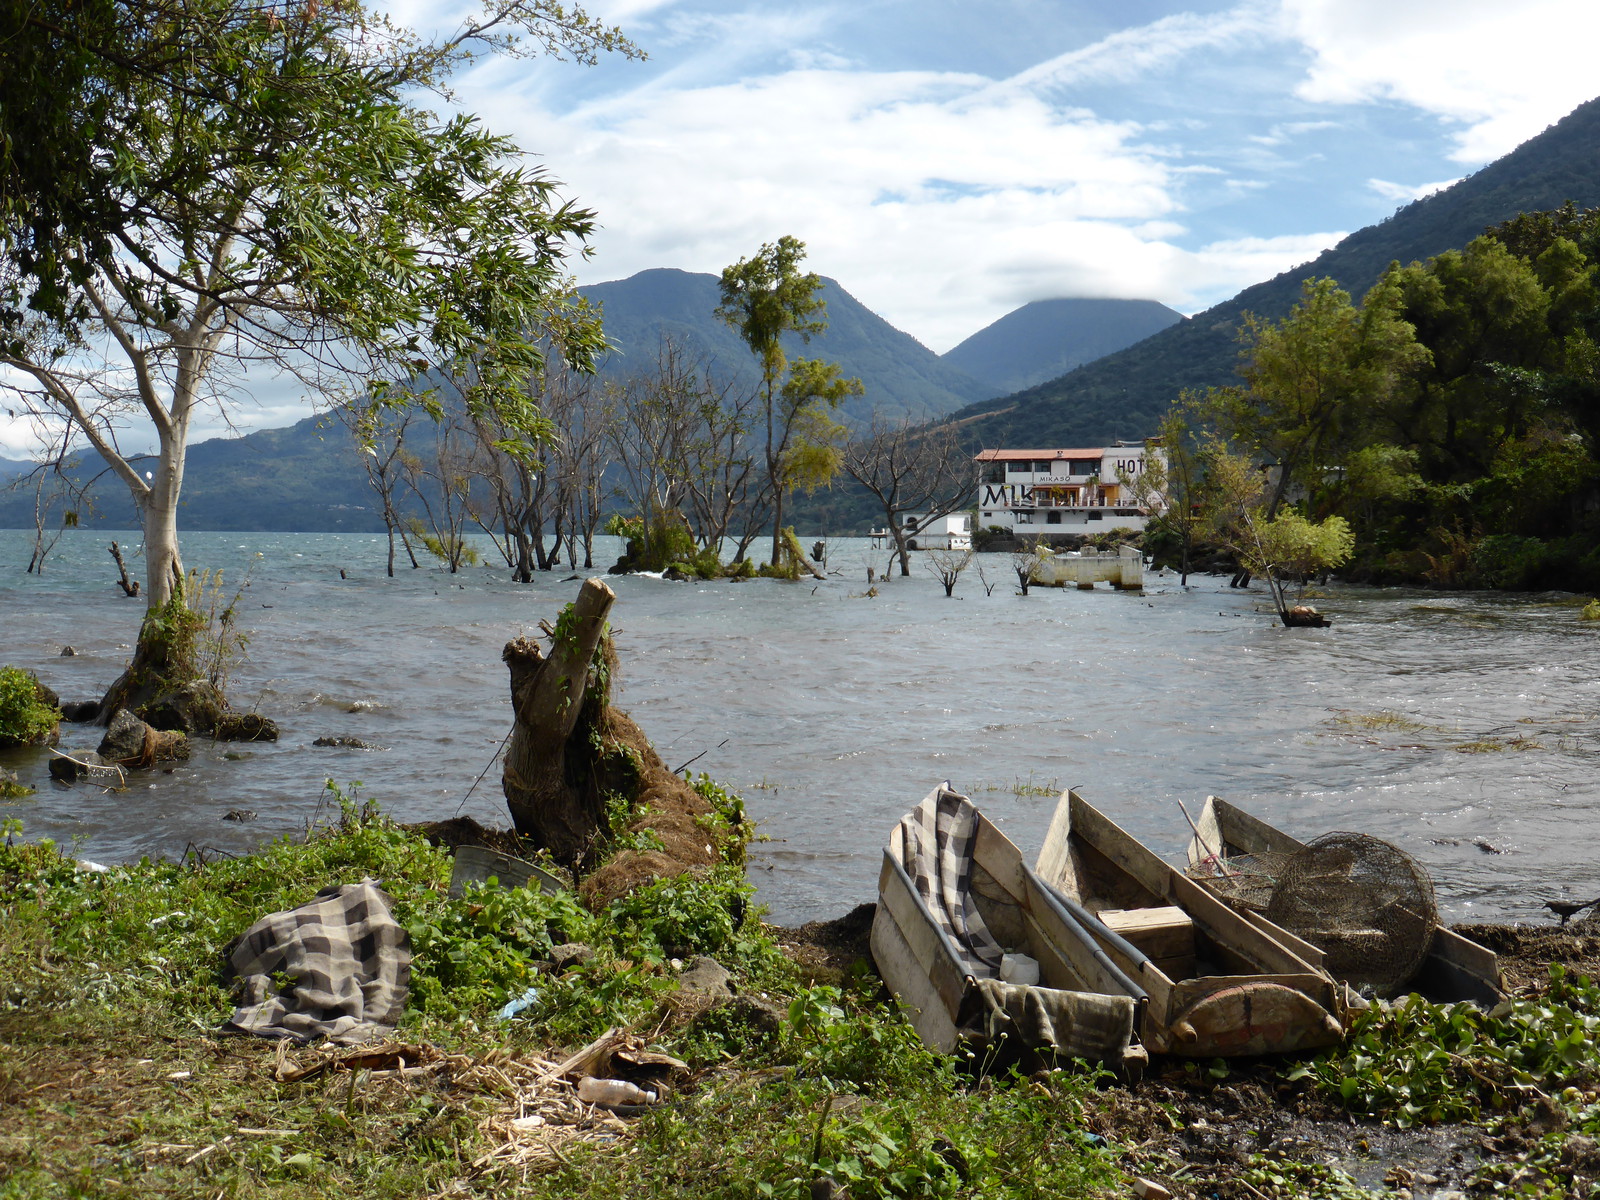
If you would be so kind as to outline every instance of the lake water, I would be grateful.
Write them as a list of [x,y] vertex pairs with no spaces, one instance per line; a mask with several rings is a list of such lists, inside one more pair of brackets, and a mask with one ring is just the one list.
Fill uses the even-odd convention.
[[[741,793],[767,840],[751,848],[751,872],[773,920],[789,923],[836,915],[873,896],[882,846],[893,823],[941,779],[967,791],[1031,858],[1048,824],[1058,790],[1071,785],[1160,852],[1176,860],[1188,838],[1179,800],[1194,812],[1214,792],[1301,836],[1352,828],[1396,841],[1432,871],[1443,911],[1454,920],[1545,919],[1544,898],[1600,896],[1600,624],[1580,622],[1573,598],[1334,588],[1316,602],[1334,619],[1328,630],[1283,630],[1265,611],[1265,596],[1228,590],[1225,578],[1151,576],[1144,594],[1043,589],[1017,596],[1007,555],[978,555],[991,595],[973,567],[950,600],[923,565],[865,598],[866,565],[884,568],[888,555],[861,539],[831,542],[828,582],[675,583],[648,577],[613,577],[621,705],[639,722],[670,766],[691,762]],[[577,595],[568,570],[516,585],[499,569],[383,571],[384,539],[368,535],[188,533],[182,542],[189,567],[222,568],[230,587],[251,569],[240,612],[250,645],[228,688],[234,707],[272,715],[284,732],[277,745],[216,745],[199,738],[194,759],[169,773],[137,773],[120,794],[50,783],[45,751],[0,753],[0,762],[40,790],[0,812],[101,861],[211,847],[236,854],[269,837],[303,830],[322,802],[324,781],[355,782],[401,820],[465,815],[507,826],[496,757],[511,720],[501,648]],[[34,669],[66,699],[95,699],[126,662],[143,607],[117,590],[107,531],[71,531],[37,577],[24,574],[32,534],[0,531],[0,662]],[[383,750],[313,748],[316,737],[357,736]],[[94,746],[100,731],[67,725],[62,748]],[[259,813],[249,825],[221,820],[230,808]]]

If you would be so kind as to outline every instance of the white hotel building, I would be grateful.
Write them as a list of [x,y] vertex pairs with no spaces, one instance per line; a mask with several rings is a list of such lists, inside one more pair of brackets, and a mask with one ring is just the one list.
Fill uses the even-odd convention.
[[1152,508],[1140,504],[1129,484],[1145,474],[1147,461],[1164,458],[1158,441],[1119,443],[1109,447],[1036,450],[984,450],[974,457],[979,467],[978,527],[1001,527],[1017,536],[1056,535],[1088,535],[1116,528],[1143,530]]

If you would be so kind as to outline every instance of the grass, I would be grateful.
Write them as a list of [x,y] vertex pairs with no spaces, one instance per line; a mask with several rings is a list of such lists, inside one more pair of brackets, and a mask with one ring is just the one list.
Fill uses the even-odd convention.
[[1399,713],[1388,711],[1380,711],[1364,713],[1346,711],[1340,713],[1333,719],[1333,723],[1347,728],[1373,732],[1405,733],[1412,734],[1430,731],[1436,728]]
[[[0,1200],[145,1195],[320,1198],[440,1196],[551,1197],[805,1197],[818,1174],[830,1174],[856,1199],[908,1196],[1019,1197],[1108,1194],[1121,1186],[1114,1152],[1078,1132],[1100,1077],[1068,1070],[1030,1079],[981,1077],[927,1051],[869,976],[807,977],[753,914],[744,877],[731,868],[654,884],[595,914],[568,897],[483,889],[448,897],[449,857],[357,800],[343,795],[336,824],[233,860],[137,863],[97,873],[47,843],[26,844],[8,821],[0,859]],[[414,1065],[408,1073],[327,1054],[319,1071],[298,1079],[291,1067],[318,1063],[319,1050],[214,1033],[233,1008],[220,968],[229,942],[264,914],[300,905],[320,888],[370,876],[383,882],[415,951],[410,1002],[395,1037]],[[533,1109],[535,1068],[619,1025],[690,1068],[670,1099],[630,1122],[589,1114],[532,1155],[507,1142],[511,1118]],[[677,990],[670,957],[709,952],[733,973],[740,1004],[691,1003]],[[591,946],[590,960],[554,975],[544,961],[556,942]],[[496,1009],[532,986],[539,996],[515,1021],[497,1020]]]
[[1053,780],[1047,783],[1037,781],[1032,772],[1025,780],[1017,776],[1010,784],[979,784],[972,791],[977,792],[990,792],[1010,794],[1018,798],[1039,797],[1059,797],[1064,790],[1057,781]]

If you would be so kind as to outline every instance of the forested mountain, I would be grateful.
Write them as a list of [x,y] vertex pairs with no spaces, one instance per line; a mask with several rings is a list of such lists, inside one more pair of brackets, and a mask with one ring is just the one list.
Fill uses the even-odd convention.
[[[923,420],[939,416],[1003,390],[972,378],[866,308],[834,280],[825,280],[820,296],[827,304],[827,331],[805,343],[792,336],[784,340],[789,357],[823,358],[840,364],[843,375],[861,378],[865,394],[845,402],[841,411],[858,422],[874,413]],[[662,338],[669,336],[690,359],[707,361],[718,375],[732,376],[752,387],[760,378],[753,356],[736,331],[714,313],[720,298],[717,276],[671,269],[651,269],[623,280],[585,286],[580,293],[602,306],[606,336],[617,348],[601,368],[610,377],[652,371]]]
[[[336,415],[323,414],[284,428],[196,443],[189,452],[180,522],[193,529],[344,531],[382,530],[383,524],[349,433]],[[839,361],[845,375],[862,378],[866,391],[842,407],[847,415],[860,422],[875,412],[924,421],[996,391],[940,361],[937,355],[860,304],[835,282],[828,281],[822,294],[828,302],[828,331],[807,344],[794,340],[790,353]],[[758,378],[752,355],[734,331],[715,316],[719,283],[714,275],[652,269],[628,279],[582,289],[603,308],[605,329],[616,348],[601,371],[614,380],[653,370],[662,336],[670,336],[691,361],[702,360],[752,386]],[[94,490],[94,503],[80,514],[86,522],[124,528],[136,524],[127,491],[114,477],[104,476]],[[30,527],[33,520],[33,489],[0,492],[0,527]],[[93,475],[98,460],[86,455],[82,476]]]
[[[845,374],[862,377],[867,391],[849,415],[859,417],[872,410],[924,418],[958,409],[961,417],[993,414],[973,423],[974,439],[988,446],[1098,444],[1102,439],[1148,435],[1180,390],[1230,382],[1238,359],[1237,330],[1245,310],[1274,318],[1288,313],[1305,278],[1328,275],[1359,296],[1391,262],[1422,259],[1468,242],[1486,227],[1525,211],[1555,208],[1570,199],[1582,206],[1600,205],[1600,102],[1594,100],[1509,155],[1443,192],[1407,206],[1386,221],[1351,235],[1311,263],[1247,290],[1226,303],[1026,392],[985,400],[995,389],[972,378],[860,305],[835,282],[827,285],[829,332],[794,352],[838,361]],[[279,530],[381,530],[382,524],[349,435],[337,419],[321,416],[281,429],[199,443],[190,452],[180,523],[192,529]],[[729,371],[753,371],[751,356],[733,330],[716,319],[717,279],[711,275],[657,269],[584,290],[604,308],[606,329],[617,348],[605,368],[613,377],[651,368],[663,332],[693,355],[705,354]],[[108,476],[87,519],[125,528],[134,522],[125,487]],[[0,527],[30,527],[33,519],[32,490],[0,491]],[[1048,302],[1019,309],[984,333],[1025,331],[1036,314],[1068,302]],[[855,526],[843,513],[843,497],[822,493],[814,503],[819,513],[839,508],[831,527]],[[962,345],[975,355],[987,339],[978,334]],[[1019,336],[1014,356],[1024,358],[1027,339]]]
[[[384,527],[349,431],[331,414],[308,417],[289,427],[255,432],[238,438],[216,438],[196,443],[189,452],[179,519],[181,528],[252,531],[381,531]],[[127,487],[117,477],[105,472],[92,490],[93,503],[79,512],[84,523],[119,528],[138,527]],[[0,528],[30,528],[33,523],[34,489],[29,485],[17,491],[0,490]],[[92,477],[100,460],[86,453],[81,477]],[[56,523],[63,505],[56,504]]]
[[1516,150],[1447,189],[1406,206],[1384,221],[1353,233],[1313,261],[1246,290],[1231,299],[1128,348],[1028,390],[971,406],[958,414],[964,418],[991,411],[995,415],[972,426],[974,439],[989,447],[1099,444],[1102,438],[1148,436],[1180,390],[1234,383],[1239,349],[1237,335],[1244,312],[1277,319],[1288,313],[1307,278],[1328,276],[1359,298],[1391,262],[1411,263],[1466,244],[1490,226],[1523,212],[1557,208],[1570,199],[1582,207],[1600,206],[1600,100],[1588,102]]
[[1054,379],[1077,367],[1132,345],[1184,319],[1181,314],[1153,300],[1062,298],[1032,302],[1008,314],[968,338],[940,357],[942,361],[991,386],[999,394],[1008,394]]

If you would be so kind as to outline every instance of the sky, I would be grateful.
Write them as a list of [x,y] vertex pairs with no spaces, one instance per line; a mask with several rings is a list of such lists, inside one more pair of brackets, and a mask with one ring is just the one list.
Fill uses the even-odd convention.
[[1592,47],[1600,41],[1600,5],[1584,0],[1266,0],[1229,4],[1126,0],[804,0],[768,5],[712,0],[598,0],[589,10],[619,25],[650,57],[642,63],[614,59],[598,65],[490,63],[462,78],[461,103],[532,151],[602,223],[581,282],[622,278],[652,266],[714,272],[787,233],[807,243],[809,268],[834,278],[874,311],[940,353],[1026,301],[1065,296],[1151,298],[1190,314],[1312,257],[1341,238],[1506,153],[1600,91]]
[[[619,279],[655,266],[713,273],[787,234],[807,243],[807,268],[834,278],[871,309],[939,353],[1028,301],[1058,297],[1145,298],[1191,314],[1314,256],[1343,236],[1501,156],[1600,92],[1592,48],[1600,42],[1600,3],[1580,0],[1247,0],[1235,4],[1158,0],[798,0],[591,0],[589,12],[619,26],[649,57],[642,61],[612,55],[595,66],[545,60],[484,60],[455,80],[456,103],[533,154],[570,197],[599,216],[590,258],[575,265],[580,284]],[[238,431],[293,422],[309,409],[265,378],[235,420]],[[456,0],[393,0],[393,14],[420,29],[449,27]],[[27,437],[0,417],[0,454]]]

